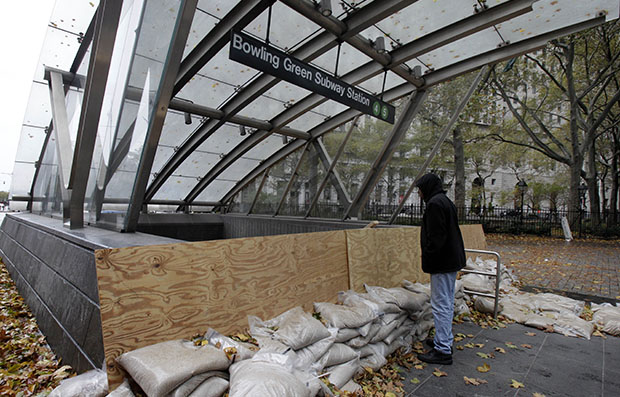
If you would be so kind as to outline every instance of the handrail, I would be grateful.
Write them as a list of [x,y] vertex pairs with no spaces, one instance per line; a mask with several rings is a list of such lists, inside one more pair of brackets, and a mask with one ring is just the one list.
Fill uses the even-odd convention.
[[495,301],[494,306],[494,318],[497,318],[499,303],[499,292],[501,277],[501,260],[500,256],[498,252],[492,251],[473,249],[465,249],[465,253],[475,253],[493,255],[496,257],[496,274],[492,273],[484,272],[473,270],[467,270],[463,269],[462,272],[467,273],[479,274],[488,276],[492,276],[496,277],[495,289],[495,293],[494,295],[482,293],[466,290],[466,292],[470,294],[489,297],[494,298]]

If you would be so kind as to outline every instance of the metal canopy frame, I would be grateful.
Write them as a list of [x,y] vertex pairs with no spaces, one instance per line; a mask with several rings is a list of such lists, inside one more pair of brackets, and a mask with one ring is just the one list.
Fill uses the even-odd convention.
[[[345,43],[368,59],[337,78],[351,85],[358,85],[383,74],[382,100],[389,102],[411,95],[407,105],[369,170],[355,198],[351,199],[335,168],[353,128],[349,130],[332,160],[320,139],[324,134],[360,116],[359,110],[347,109],[328,117],[308,130],[291,128],[290,124],[327,101],[325,97],[312,93],[298,99],[268,120],[244,116],[238,114],[281,81],[277,77],[260,73],[236,88],[228,100],[217,109],[177,97],[192,79],[229,44],[231,30],[247,29],[268,10],[270,14],[267,31],[269,37],[271,9],[277,0],[250,0],[237,2],[221,17],[209,15],[218,20],[185,58],[181,60],[198,0],[183,0],[184,8],[169,62],[170,68],[164,72],[161,96],[155,105],[158,113],[149,130],[138,168],[123,230],[135,231],[140,213],[150,204],[177,205],[179,210],[188,211],[191,206],[225,207],[246,186],[258,177],[263,176],[248,213],[252,211],[272,166],[300,148],[305,154],[312,144],[326,172],[304,217],[308,218],[329,180],[335,187],[341,204],[348,206],[344,218],[355,216],[367,200],[430,87],[468,72],[544,47],[548,41],[605,23],[606,17],[602,12],[593,18],[513,43],[505,42],[496,48],[435,70],[430,67],[423,75],[406,63],[435,50],[532,11],[537,0],[510,0],[482,9],[410,42],[396,44],[390,52],[378,51],[372,40],[362,33],[388,17],[414,4],[417,0],[375,0],[351,9],[340,19],[334,15],[324,16],[314,0],[279,0],[288,8],[319,27],[315,32],[286,53],[305,62],[310,62],[338,47],[335,69],[337,74],[341,45]],[[110,60],[120,16],[122,2],[102,0],[69,72],[47,70],[54,118],[43,144],[42,158],[51,133],[55,133],[65,205],[63,213],[69,217],[71,228],[83,228],[85,194],[96,137]],[[177,169],[209,138],[227,124],[236,124],[250,128],[248,136],[234,145],[210,168],[199,171],[198,180],[182,198],[154,199],[156,195]],[[275,133],[294,138],[247,172],[217,200],[199,202],[200,195],[251,150]],[[201,122],[164,162],[160,169],[152,170],[166,113],[169,109],[203,117]],[[69,86],[79,84],[84,78],[75,74],[92,39],[92,49],[75,149],[71,148],[64,96]],[[119,142],[111,158],[106,183],[117,170],[127,153],[130,141]],[[295,178],[296,170],[291,176],[274,216],[279,213]],[[385,90],[388,74],[403,82]],[[31,206],[39,169],[36,165],[29,201]],[[139,90],[128,89],[127,98],[140,99],[143,93]],[[462,102],[462,107],[480,79],[480,74]],[[448,125],[434,146],[441,145]],[[100,204],[115,201],[101,197]],[[390,223],[402,208],[402,200]],[[450,123],[458,117],[458,108]],[[302,164],[303,154],[296,167]]]

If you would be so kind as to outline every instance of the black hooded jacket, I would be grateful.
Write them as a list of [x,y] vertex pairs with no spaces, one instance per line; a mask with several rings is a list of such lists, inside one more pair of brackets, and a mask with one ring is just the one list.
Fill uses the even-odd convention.
[[463,240],[458,223],[458,219],[455,205],[446,195],[440,179],[437,175],[429,173],[420,178],[415,184],[421,191],[426,204],[421,231],[422,270],[426,273],[445,273],[457,271],[465,267],[466,260]]

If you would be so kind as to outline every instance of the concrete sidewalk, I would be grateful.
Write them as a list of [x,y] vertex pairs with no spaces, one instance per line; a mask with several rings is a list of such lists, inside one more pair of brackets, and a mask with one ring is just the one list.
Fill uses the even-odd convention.
[[[453,365],[440,366],[429,364],[420,370],[413,368],[404,373],[405,396],[427,396],[431,397],[456,396],[572,396],[576,397],[593,396],[620,396],[620,338],[610,337],[594,337],[590,340],[569,337],[554,333],[548,333],[518,324],[512,324],[498,330],[488,328],[484,329],[472,323],[454,325],[454,332],[471,336],[455,343],[455,347],[469,345],[461,350],[455,348]],[[464,377],[488,381],[478,386],[465,384]],[[476,369],[485,363],[490,366],[489,372],[483,373]],[[519,389],[511,387],[514,379],[525,386]],[[436,369],[445,372],[446,376],[438,377],[432,374]],[[492,354],[495,358],[484,358],[476,353]],[[505,354],[495,349],[502,348]]]

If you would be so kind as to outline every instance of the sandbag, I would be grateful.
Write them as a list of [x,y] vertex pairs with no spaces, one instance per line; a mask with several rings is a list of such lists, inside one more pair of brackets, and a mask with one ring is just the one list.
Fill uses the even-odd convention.
[[326,353],[325,367],[329,367],[343,363],[352,360],[358,356],[358,353],[346,344],[340,343],[334,343]]
[[294,369],[289,357],[282,355],[271,353],[263,353],[259,352],[253,358],[235,363],[230,366],[230,382],[229,397],[245,397],[250,396],[273,397],[291,396],[300,397],[311,397],[315,395],[311,392],[308,379],[302,374]]
[[360,359],[360,367],[365,368],[371,368],[374,372],[387,364],[387,360],[382,354],[376,353]]
[[224,352],[211,345],[195,346],[191,341],[183,340],[173,340],[144,347],[121,355],[117,360],[121,366],[125,369],[140,386],[149,397],[164,396],[195,375],[210,371],[219,371],[226,370],[230,364],[229,360]]
[[229,388],[229,381],[223,378],[215,376],[207,379],[194,390],[188,397],[222,397]]
[[565,313],[560,313],[557,319],[554,323],[554,330],[566,336],[578,337],[577,336],[583,337],[589,340],[594,330],[594,325],[572,313],[564,312]]
[[430,298],[431,293],[430,288],[430,284],[428,283],[424,284],[416,282],[416,283],[407,280],[403,280],[402,282],[402,286],[406,289],[412,292],[419,293],[423,294]]
[[359,328],[371,322],[377,318],[377,314],[367,307],[358,307],[339,305],[328,302],[314,302],[314,308],[316,312],[320,313],[322,319],[326,321],[329,327],[344,328]]
[[62,380],[59,385],[48,395],[52,397],[76,397],[87,396],[102,397],[108,395],[108,385],[106,372],[98,369],[94,369],[83,373],[74,377]]
[[351,393],[362,393],[362,387],[357,383],[353,380],[351,380],[345,384],[342,388],[339,388],[343,391],[345,391]]
[[338,331],[336,328],[329,328],[329,336],[299,350],[295,351],[297,358],[296,362],[294,363],[294,367],[302,370],[310,368],[316,365],[315,371],[319,372],[326,364],[318,360],[329,351],[333,344]]
[[113,391],[106,396],[108,397],[135,397],[134,393],[132,391],[128,380],[124,379],[123,383],[120,385]]
[[342,291],[338,293],[338,302],[347,306],[363,306],[368,307],[378,315],[382,315],[386,313],[393,313],[400,312],[400,309],[395,305],[373,300],[371,296],[367,293],[361,294],[349,289],[348,291]]
[[343,343],[347,341],[360,335],[360,334],[356,329],[342,328],[344,329],[339,329],[335,341],[337,343]]
[[236,341],[228,337],[221,334],[213,329],[209,328],[203,337],[212,345],[228,354],[232,359],[233,362],[243,360],[250,358],[258,351],[258,347],[252,344]]
[[421,311],[428,302],[428,298],[425,294],[415,293],[404,288],[397,287],[393,288],[385,288],[377,286],[372,286],[364,285],[366,290],[370,296],[374,297],[387,303],[392,303],[397,305],[400,309],[412,312]]
[[620,336],[620,308],[607,304],[603,305],[592,305],[592,309],[594,312],[593,316],[593,320],[599,327],[602,331],[611,335]]
[[[481,297],[479,296],[475,298],[474,303],[474,308],[478,311],[482,313],[494,313],[494,309],[495,303],[494,299],[493,299],[486,297]],[[498,305],[498,311],[501,311],[501,305]]]
[[329,336],[330,334],[324,325],[310,314],[303,311],[302,307],[295,307],[268,321],[263,321],[259,318],[255,316],[248,316],[248,322],[250,326],[250,332],[253,337],[260,336],[270,336],[295,350],[298,350]]
[[[223,380],[228,388],[228,373],[221,371],[209,371],[204,373],[196,375],[192,377],[176,388],[172,392],[171,391],[167,397],[187,397],[194,393],[198,387],[202,385],[206,381],[212,378],[218,378]],[[209,382],[209,384],[217,384],[221,382]]]
[[460,280],[461,280],[463,284],[463,288],[466,290],[483,293],[493,293],[495,289],[494,283],[490,280],[489,276],[482,275],[469,273],[462,276]]
[[551,316],[544,315],[532,313],[527,315],[525,320],[524,325],[540,329],[544,329],[550,326],[553,326],[555,322],[555,317]]
[[325,368],[325,373],[329,373],[328,380],[334,385],[339,388],[343,387],[345,384],[351,380],[360,366],[360,360],[358,356],[356,358],[348,362],[334,366]]

